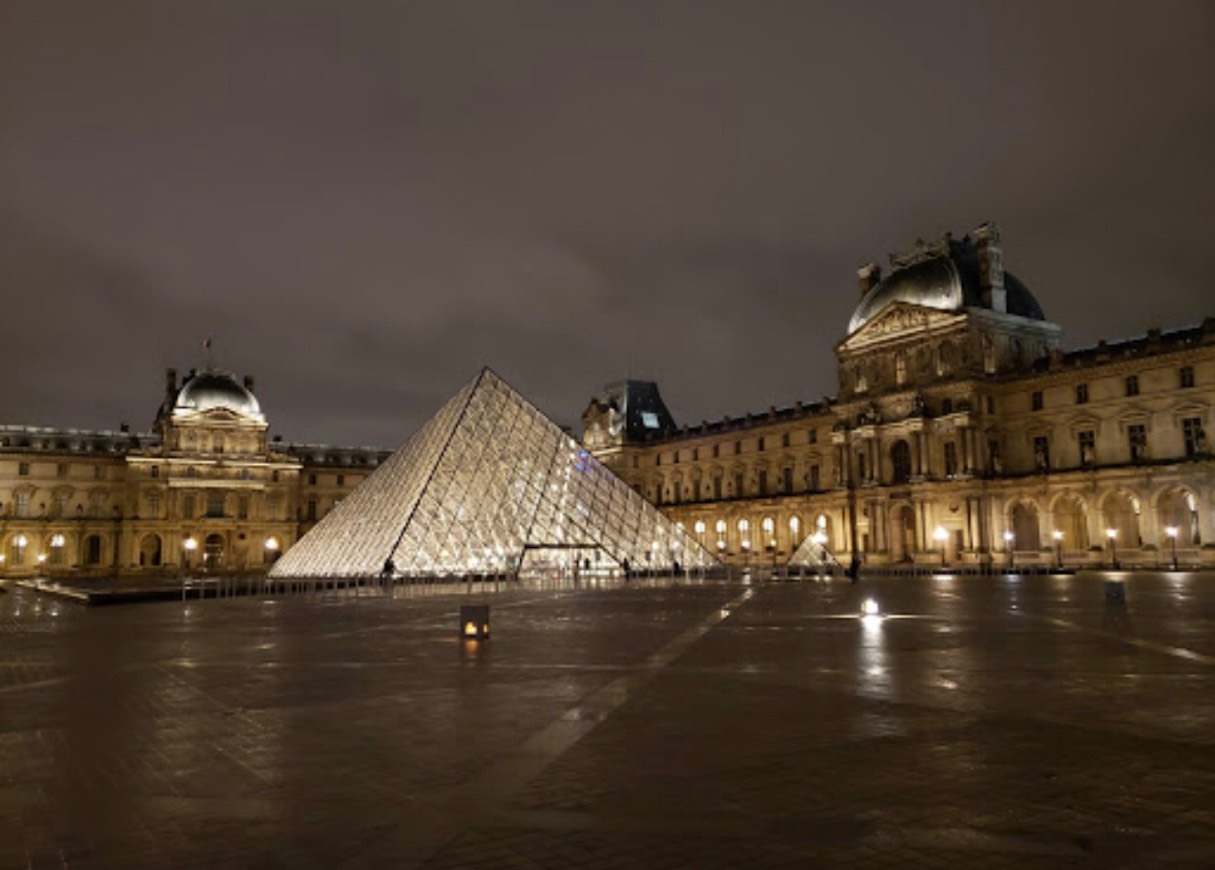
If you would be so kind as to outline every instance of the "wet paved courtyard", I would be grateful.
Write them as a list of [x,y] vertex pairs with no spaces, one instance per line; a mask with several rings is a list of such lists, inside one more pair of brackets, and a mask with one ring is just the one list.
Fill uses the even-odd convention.
[[[1127,574],[1125,606],[1105,601],[1104,576],[896,578],[758,585],[636,583],[591,589],[516,589],[491,595],[416,593],[393,600],[328,596],[175,602],[88,608],[14,588],[0,598],[0,867],[401,867],[1210,866],[1215,863],[1215,574]],[[481,645],[456,639],[457,606],[470,600],[491,602],[493,638]],[[870,597],[882,616],[858,618]]]

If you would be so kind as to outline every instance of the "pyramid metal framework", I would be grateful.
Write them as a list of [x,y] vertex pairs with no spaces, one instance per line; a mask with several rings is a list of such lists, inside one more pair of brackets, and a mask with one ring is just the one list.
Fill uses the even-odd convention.
[[574,565],[609,571],[619,567],[669,569],[677,562],[689,569],[717,565],[717,559],[596,459],[487,367],[452,397],[424,426],[281,557],[270,572],[272,577],[367,577],[381,574],[390,559],[396,576],[439,576],[490,573],[524,573]]

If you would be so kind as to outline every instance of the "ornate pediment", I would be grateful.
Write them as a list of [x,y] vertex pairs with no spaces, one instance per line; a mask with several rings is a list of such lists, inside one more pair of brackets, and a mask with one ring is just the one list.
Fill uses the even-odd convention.
[[893,302],[870,320],[841,344],[841,349],[857,347],[909,333],[921,332],[930,327],[952,323],[957,320],[958,315],[926,307],[903,302]]

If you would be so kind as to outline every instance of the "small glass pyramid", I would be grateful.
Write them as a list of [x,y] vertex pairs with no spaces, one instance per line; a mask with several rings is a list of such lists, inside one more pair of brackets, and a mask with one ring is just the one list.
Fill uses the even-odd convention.
[[836,558],[826,547],[827,538],[822,528],[818,528],[814,533],[805,537],[790,558],[787,564],[792,567],[804,567],[823,568],[842,567]]
[[423,577],[474,574],[526,574],[572,563],[595,570],[696,568],[717,565],[716,558],[598,461],[487,367],[449,400],[422,428],[281,557],[270,572],[272,577],[365,577],[379,575],[390,566],[395,575]]

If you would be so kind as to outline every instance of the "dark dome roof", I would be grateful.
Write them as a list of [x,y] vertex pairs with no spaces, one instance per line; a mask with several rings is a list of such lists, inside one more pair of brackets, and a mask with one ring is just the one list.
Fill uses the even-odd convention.
[[187,411],[201,412],[216,409],[223,409],[247,416],[260,417],[261,411],[255,396],[230,374],[213,370],[206,370],[186,378],[175,402],[175,409]]
[[[970,307],[983,307],[977,254],[969,238],[961,242],[950,241],[948,250],[899,268],[866,293],[855,310],[849,323],[848,334],[854,333],[890,303],[899,301],[946,311],[956,311]],[[1006,313],[1037,320],[1046,320],[1042,308],[1024,284],[1012,274],[1005,270]]]

